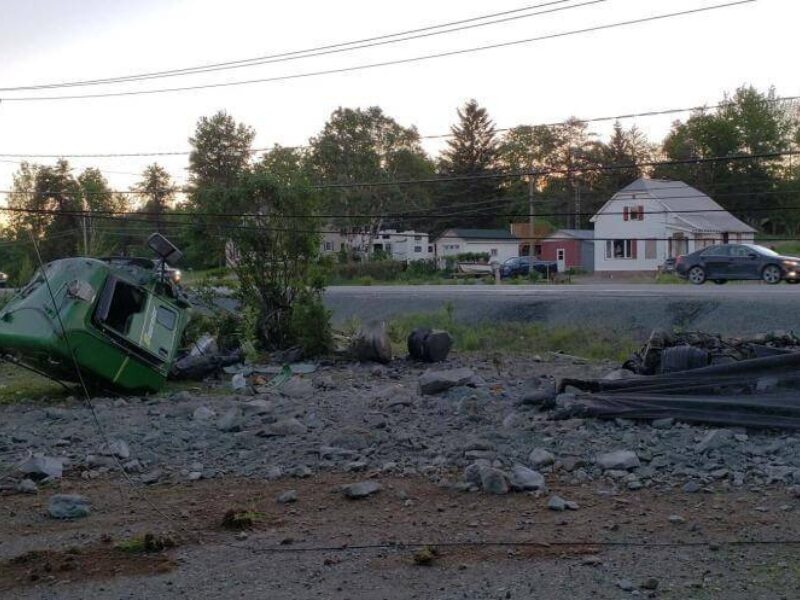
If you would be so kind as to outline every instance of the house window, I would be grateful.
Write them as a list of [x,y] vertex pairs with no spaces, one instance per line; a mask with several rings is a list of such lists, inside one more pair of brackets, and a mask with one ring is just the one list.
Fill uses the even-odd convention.
[[498,256],[498,251],[496,248],[492,248],[490,251],[491,256],[495,257]]
[[333,251],[334,246],[333,242],[329,241],[325,241],[327,242],[324,242],[324,250],[327,251]]
[[652,239],[647,239],[649,240],[645,240],[645,259],[656,259],[657,251],[656,240]]
[[644,206],[640,205],[636,206],[625,206],[623,209],[623,220],[626,221],[630,220],[633,221],[643,221],[644,217]]
[[428,253],[432,253],[434,252],[433,247],[432,245],[428,245]]
[[390,239],[390,234],[382,234],[382,239]]
[[417,253],[421,253],[422,251],[422,246],[415,246],[414,248],[414,252]]
[[627,239],[615,239],[606,241],[606,259],[628,259],[633,258],[633,240]]

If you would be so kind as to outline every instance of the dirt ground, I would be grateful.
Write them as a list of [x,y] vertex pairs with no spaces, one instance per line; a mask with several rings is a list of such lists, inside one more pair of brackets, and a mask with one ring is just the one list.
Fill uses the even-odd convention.
[[[504,496],[459,492],[420,478],[379,478],[381,492],[362,500],[348,500],[339,489],[358,477],[325,473],[312,478],[272,480],[220,479],[132,488],[122,479],[86,481],[68,477],[47,490],[84,494],[94,501],[90,517],[72,521],[55,521],[45,516],[47,495],[8,495],[0,499],[4,517],[0,522],[0,595],[5,598],[139,598],[174,597],[201,598],[615,598],[633,596],[665,598],[800,598],[800,521],[797,502],[782,487],[697,494],[643,491],[604,494],[595,487],[557,487],[550,491],[579,504],[577,511],[555,512],[546,508],[549,495],[515,494]],[[175,547],[151,553],[131,551],[131,542],[148,533],[175,543]],[[226,511],[233,510],[249,512],[255,523],[243,531],[227,531],[221,524]],[[287,489],[297,490],[298,502],[280,505],[275,498]],[[427,545],[429,565],[416,565],[414,557]]]

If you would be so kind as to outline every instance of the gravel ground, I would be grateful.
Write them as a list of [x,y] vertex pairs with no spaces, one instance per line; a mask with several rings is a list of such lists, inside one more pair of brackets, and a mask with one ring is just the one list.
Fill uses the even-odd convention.
[[[396,598],[617,597],[625,596],[758,598],[797,597],[800,565],[787,545],[726,545],[732,541],[798,540],[799,435],[705,428],[670,422],[644,423],[581,420],[553,421],[536,404],[536,391],[547,389],[554,378],[603,375],[616,365],[548,355],[543,359],[453,357],[430,374],[421,366],[399,359],[386,366],[343,363],[327,365],[274,389],[256,384],[254,392],[232,394],[229,381],[213,382],[169,395],[93,401],[110,443],[99,438],[90,413],[76,398],[56,403],[28,399],[0,407],[0,492],[8,512],[0,530],[0,590],[21,598],[144,597]],[[165,529],[150,501],[182,526],[167,526],[181,541],[177,548],[147,559],[102,566],[116,554],[97,540]],[[536,544],[532,547],[445,547],[429,569],[410,565],[411,549],[390,544],[453,542],[509,540]],[[93,506],[89,518],[63,521],[46,518],[50,496],[56,492],[85,495]],[[25,482],[17,466],[31,454],[60,459],[65,473],[53,481]],[[253,531],[234,534],[219,531],[220,518],[229,507],[244,507],[265,517]],[[53,576],[53,566],[64,557],[25,556],[30,551],[62,552],[77,545],[96,567]],[[379,483],[365,499],[349,501],[340,491],[341,485]],[[340,548],[327,552],[258,554],[252,548],[317,548],[321,546]],[[455,384],[447,390],[422,395],[419,386]],[[276,496],[295,489],[297,502],[276,503]],[[363,550],[340,549],[375,543],[391,547]],[[231,545],[251,544],[244,554],[233,556]],[[116,462],[123,464],[135,492],[120,475]],[[634,541],[651,547],[602,544]],[[673,548],[653,544],[680,542]]]

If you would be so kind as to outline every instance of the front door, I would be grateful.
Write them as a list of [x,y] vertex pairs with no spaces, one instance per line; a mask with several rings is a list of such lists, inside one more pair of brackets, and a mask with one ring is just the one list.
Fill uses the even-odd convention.
[[563,274],[566,270],[566,252],[564,248],[558,248],[556,251],[556,257],[558,272]]

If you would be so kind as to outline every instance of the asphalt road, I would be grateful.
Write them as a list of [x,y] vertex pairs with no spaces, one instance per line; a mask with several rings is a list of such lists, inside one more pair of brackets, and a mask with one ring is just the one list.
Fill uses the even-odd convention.
[[800,330],[800,286],[788,285],[739,284],[691,286],[675,285],[599,283],[588,285],[539,285],[531,286],[509,285],[357,286],[331,287],[326,293],[326,304],[333,310],[335,323],[356,316],[362,321],[385,320],[397,315],[441,310],[448,302],[452,303],[456,319],[467,321],[512,321],[541,322],[553,325],[583,325],[644,333],[656,327],[697,329],[734,335],[773,330]]

